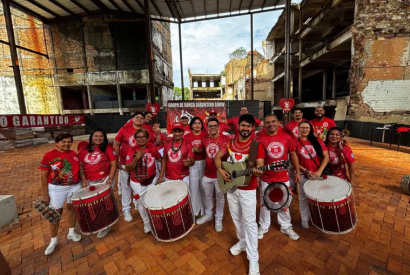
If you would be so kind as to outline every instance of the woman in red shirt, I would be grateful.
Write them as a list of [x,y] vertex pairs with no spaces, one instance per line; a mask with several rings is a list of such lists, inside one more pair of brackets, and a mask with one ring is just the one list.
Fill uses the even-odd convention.
[[[82,180],[82,187],[84,188],[89,185],[105,184],[113,186],[114,177],[117,167],[117,158],[113,147],[108,142],[107,134],[101,129],[95,129],[90,135],[88,145],[80,150],[78,156],[79,156],[80,168]],[[104,238],[110,230],[110,228],[101,231],[97,234],[97,238]]]
[[296,152],[299,162],[299,167],[302,174],[301,177],[301,181],[299,185],[299,203],[302,222],[302,226],[305,228],[309,228],[309,223],[308,223],[310,214],[307,199],[305,194],[303,191],[303,184],[310,179],[317,178],[321,176],[329,160],[329,155],[326,147],[320,138],[315,137],[312,125],[306,121],[302,121],[299,125],[298,130],[299,134],[299,138],[293,141],[293,148]]
[[[156,146],[149,142],[149,135],[147,129],[140,129],[135,132],[134,137],[138,146],[128,148],[125,163],[125,170],[130,173],[130,185],[134,194],[140,194],[156,182],[156,160],[161,161],[162,158],[157,149]],[[144,196],[142,196],[135,202],[144,224],[144,232],[147,233],[151,231],[148,215],[142,201]]]
[[[67,204],[69,232],[66,239],[76,242],[81,241],[81,236],[74,231],[76,221],[74,209],[73,209],[70,198],[73,193],[81,189],[81,184],[79,174],[80,168],[78,158],[76,152],[71,149],[73,138],[69,133],[62,133],[55,138],[56,148],[46,153],[43,158],[39,168],[41,170],[41,183],[43,191],[43,201],[53,207],[61,214],[63,213],[63,208],[66,201]],[[54,250],[58,243],[57,234],[59,227],[59,222],[55,224],[50,224],[51,238],[51,242],[50,243],[45,251],[45,255],[50,255]]]
[[332,175],[339,177],[348,181],[352,184],[355,174],[354,165],[355,159],[353,153],[351,149],[347,144],[348,143],[344,139],[343,131],[339,127],[334,127],[329,130],[327,134],[325,143],[328,149],[329,153],[329,159]]

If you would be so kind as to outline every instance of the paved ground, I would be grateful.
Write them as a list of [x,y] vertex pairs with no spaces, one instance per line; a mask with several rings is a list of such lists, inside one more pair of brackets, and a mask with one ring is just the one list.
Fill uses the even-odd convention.
[[[10,264],[13,274],[114,274],[118,273],[159,274],[246,274],[248,266],[245,253],[235,257],[230,254],[228,250],[236,241],[235,231],[227,206],[225,207],[224,228],[223,233],[216,233],[211,223],[195,227],[188,236],[176,242],[170,243],[157,242],[152,235],[143,233],[142,221],[133,209],[134,222],[128,224],[121,219],[113,228],[112,232],[103,241],[94,237],[84,237],[80,243],[68,242],[65,237],[67,233],[67,221],[64,214],[59,234],[59,247],[52,256],[47,257],[43,255],[50,238],[48,223],[40,218],[39,214],[31,208],[32,201],[40,195],[39,172],[37,168],[43,154],[54,146],[49,144],[0,154],[0,194],[12,194],[16,197],[19,211],[19,223],[0,232],[0,249]],[[350,139],[353,150],[357,159],[357,177],[354,183],[355,199],[359,220],[355,230],[345,235],[327,235],[314,228],[307,230],[301,227],[297,199],[291,205],[292,219],[295,231],[300,235],[300,240],[293,241],[279,232],[275,214],[273,216],[273,225],[263,239],[259,241],[260,267],[262,274],[410,274],[410,215],[409,196],[402,193],[400,187],[400,180],[403,175],[410,172],[409,163],[410,157],[408,148],[403,148],[403,152],[396,152],[391,148],[378,144],[374,147],[369,147],[369,142],[354,139]]]

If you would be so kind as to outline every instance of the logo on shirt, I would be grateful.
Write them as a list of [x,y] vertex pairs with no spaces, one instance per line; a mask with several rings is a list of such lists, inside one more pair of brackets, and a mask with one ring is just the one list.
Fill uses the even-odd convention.
[[335,165],[339,163],[339,158],[337,154],[335,152],[331,151],[329,153],[329,160],[332,165]]
[[136,142],[133,135],[131,137],[130,135],[129,141],[129,145],[133,147],[136,146]]
[[247,154],[243,154],[234,152],[231,152],[230,157],[233,162],[242,162],[246,161],[248,156]]
[[201,145],[201,140],[199,139],[195,139],[197,140],[193,140],[191,144],[192,144],[193,147],[196,147]]
[[89,153],[87,154],[84,159],[85,162],[92,165],[97,164],[101,159],[101,154],[99,152],[95,151],[91,153]]
[[147,162],[147,167],[151,167],[154,164],[155,160],[150,153],[145,153],[144,156],[144,158]]
[[114,149],[113,151],[113,155],[116,155],[116,151]]
[[217,144],[213,143],[212,143],[208,145],[206,149],[207,156],[212,159],[216,157],[215,156],[219,150],[219,146]]
[[283,145],[279,142],[273,142],[268,145],[267,150],[268,153],[271,158],[279,158],[283,156],[285,149]]
[[301,152],[302,156],[306,158],[307,159],[311,159],[311,157],[309,155],[310,152],[310,154],[312,157],[313,159],[316,155],[316,151],[315,151],[313,146],[311,145],[305,145],[306,148],[309,152],[309,153],[306,151],[305,148],[301,148]]
[[127,160],[131,159],[130,158],[127,154],[126,159]]
[[329,124],[326,122],[324,122],[323,125],[324,127],[328,127]]
[[75,156],[73,157],[74,161],[78,161],[78,158]]
[[170,161],[174,163],[179,161],[180,160],[182,155],[181,150],[178,150],[178,151],[174,153],[172,150],[173,149],[169,149],[167,153],[168,157],[170,160]]
[[292,131],[293,135],[296,137],[298,137],[298,126],[296,126]]

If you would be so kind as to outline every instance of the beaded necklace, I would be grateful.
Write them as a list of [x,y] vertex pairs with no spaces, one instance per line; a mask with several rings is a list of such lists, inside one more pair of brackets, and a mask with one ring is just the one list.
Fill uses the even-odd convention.
[[250,149],[250,144],[252,141],[252,139],[250,139],[244,144],[243,145],[238,143],[239,139],[237,138],[231,142],[231,143],[234,150],[239,153],[244,153],[248,150]]
[[179,146],[175,151],[174,146],[174,140],[172,140],[172,142],[171,149],[174,154],[175,154],[179,151],[182,146],[182,144],[184,139],[183,137]]
[[[219,132],[217,136],[216,138],[217,138],[216,142],[212,142],[213,143],[218,144],[219,138]],[[208,135],[208,145],[211,144],[211,140],[210,135]]]

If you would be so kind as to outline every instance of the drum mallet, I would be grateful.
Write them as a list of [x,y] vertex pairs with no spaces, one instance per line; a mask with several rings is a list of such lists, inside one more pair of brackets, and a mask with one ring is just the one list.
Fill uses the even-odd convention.
[[140,199],[142,195],[143,195],[150,190],[156,186],[157,185],[153,185],[153,186],[147,189],[139,194],[136,194],[133,198],[136,200]]

